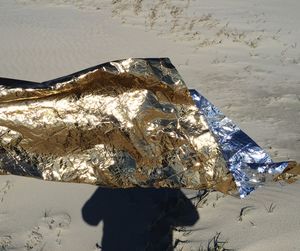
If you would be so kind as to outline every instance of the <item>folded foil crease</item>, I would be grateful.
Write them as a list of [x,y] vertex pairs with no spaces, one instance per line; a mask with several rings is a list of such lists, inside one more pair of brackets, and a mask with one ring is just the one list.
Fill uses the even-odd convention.
[[237,187],[240,197],[244,197],[264,182],[269,173],[276,180],[282,179],[292,181],[299,173],[299,165],[287,162],[273,163],[269,155],[212,104],[195,90],[188,90],[185,84],[175,68],[167,57],[157,59],[131,59],[114,61],[99,65],[56,79],[40,83],[19,80],[1,79],[0,84],[0,174],[12,174],[35,177],[53,181],[88,183],[103,186],[124,188],[136,186],[145,187],[161,187],[203,189],[212,188],[225,193],[236,194]]
[[136,186],[145,187],[163,187],[199,189],[212,188],[223,192],[234,193],[236,187],[232,176],[227,167],[219,146],[204,117],[199,111],[192,99],[187,88],[175,68],[168,59],[129,59],[107,63],[57,79],[41,83],[25,82],[2,79],[0,89],[0,169],[2,173],[7,173],[35,177],[53,181],[89,183],[103,186],[124,188]]

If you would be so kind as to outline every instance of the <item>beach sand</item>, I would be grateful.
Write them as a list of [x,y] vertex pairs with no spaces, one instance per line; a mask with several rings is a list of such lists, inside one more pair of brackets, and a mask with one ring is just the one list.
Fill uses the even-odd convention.
[[[300,2],[296,0],[255,0],[251,1],[191,0],[182,1],[168,0],[121,0],[117,1],[75,0],[0,0],[0,77],[39,81],[44,81],[112,60],[133,57],[169,57],[182,76],[189,88],[195,88],[217,106],[263,148],[267,150],[275,161],[300,160],[300,29],[298,13]],[[290,185],[270,182],[243,200],[213,192],[196,207],[190,207],[174,212],[170,208],[174,202],[173,197],[190,198],[196,195],[197,191],[188,190],[173,192],[145,190],[141,192],[132,190],[125,193],[121,190],[107,190],[88,185],[55,183],[14,176],[0,176],[0,250],[102,250],[97,246],[113,246],[122,243],[122,250],[127,250],[126,245],[130,242],[134,250],[141,250],[137,239],[146,238],[144,233],[149,233],[148,224],[157,218],[162,220],[152,227],[157,234],[151,237],[152,242],[159,240],[163,243],[172,242],[172,232],[175,250],[206,250],[208,243],[220,232],[218,241],[226,241],[225,247],[237,250],[299,250],[300,222],[300,181]],[[189,215],[191,219],[178,219],[184,214]],[[169,220],[166,211],[173,215]],[[173,225],[177,226],[174,231],[170,230]],[[156,196],[158,201],[151,200]]]

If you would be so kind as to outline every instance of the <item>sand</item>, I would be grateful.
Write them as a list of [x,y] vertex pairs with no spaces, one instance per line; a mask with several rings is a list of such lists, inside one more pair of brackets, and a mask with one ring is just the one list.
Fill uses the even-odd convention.
[[[189,87],[197,89],[234,121],[260,145],[269,152],[274,161],[295,160],[300,161],[300,52],[299,45],[300,33],[298,13],[300,1],[259,0],[247,1],[196,0],[184,1],[166,0],[140,1],[52,0],[20,1],[0,0],[0,76],[35,81],[43,81],[71,73],[107,61],[131,57],[169,57],[180,72]],[[163,193],[158,195],[158,203],[143,198],[149,196],[149,190],[142,193],[131,191],[127,193],[99,189],[89,185],[53,183],[13,176],[0,176],[0,250],[89,250],[100,250],[102,238],[105,245],[119,243],[125,251],[128,243],[140,250],[137,238],[144,239],[148,223],[164,214],[166,210],[158,210],[157,205],[168,205]],[[206,201],[199,204],[197,211],[190,210],[191,219],[174,224],[173,220],[181,217],[179,212],[173,213],[172,224],[167,219],[157,225],[167,226],[178,223],[177,231],[173,231],[173,241],[176,246],[175,250],[206,250],[208,242],[220,231],[220,241],[227,241],[225,247],[237,250],[299,250],[300,218],[298,211],[300,207],[299,191],[300,182],[290,185],[270,182],[243,200],[211,192]],[[197,191],[182,191],[188,198],[193,197]],[[166,231],[156,230],[163,240]],[[243,211],[245,215],[238,217],[243,207],[249,207]],[[89,215],[94,216],[97,220],[89,219]],[[148,210],[153,206],[155,210]]]

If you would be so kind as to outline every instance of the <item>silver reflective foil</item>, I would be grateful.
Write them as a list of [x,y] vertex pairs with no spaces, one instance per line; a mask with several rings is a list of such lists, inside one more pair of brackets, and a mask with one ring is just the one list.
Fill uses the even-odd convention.
[[[239,191],[240,197],[243,198],[256,188],[261,185],[266,181],[266,176],[272,175],[276,178],[285,171],[290,166],[296,164],[291,162],[284,162],[274,163],[268,153],[261,148],[231,120],[227,117],[216,107],[203,96],[195,90],[190,90],[191,95],[200,111],[205,117],[210,129],[215,136],[221,148],[224,157],[227,163],[228,167],[234,178]],[[297,170],[300,168],[297,165]]]

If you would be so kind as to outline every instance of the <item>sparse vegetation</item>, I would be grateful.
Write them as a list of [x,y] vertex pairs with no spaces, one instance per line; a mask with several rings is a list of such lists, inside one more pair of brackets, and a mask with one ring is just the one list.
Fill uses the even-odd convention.
[[276,207],[277,206],[273,203],[272,203],[268,206],[265,205],[265,208],[268,213],[273,213]]
[[241,207],[240,213],[238,219],[238,221],[242,221],[244,216],[246,215],[246,213],[255,208],[252,206],[246,206],[242,208]]
[[221,234],[219,231],[208,243],[207,247],[207,251],[229,251],[234,249],[229,249],[225,248],[225,244],[227,244],[227,241],[224,241],[220,240],[220,236]]
[[178,228],[174,228],[174,231],[178,232],[182,232],[183,234],[181,235],[186,236],[187,236],[191,234],[192,232],[193,231],[185,228],[187,227],[176,227]]
[[199,190],[197,195],[196,196],[191,198],[192,201],[197,201],[193,203],[196,208],[201,207],[207,202],[207,197],[209,194],[209,190],[205,189],[206,190]]
[[229,242],[220,240],[220,237],[221,233],[219,232],[217,232],[215,236],[210,240],[208,242],[207,246],[205,246],[201,245],[197,250],[198,251],[232,251],[235,249],[229,249],[224,246]]

